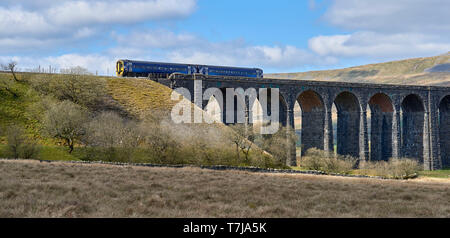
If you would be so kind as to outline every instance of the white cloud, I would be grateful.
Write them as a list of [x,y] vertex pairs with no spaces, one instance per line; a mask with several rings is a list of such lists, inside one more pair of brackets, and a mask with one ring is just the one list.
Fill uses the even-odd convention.
[[39,36],[51,33],[57,31],[47,20],[46,17],[38,13],[34,12],[27,11],[20,8],[4,8],[0,7],[0,29],[3,29],[0,32],[0,37],[5,36],[13,36],[24,35]]
[[315,36],[309,40],[309,48],[314,52],[322,56],[331,56],[343,59],[348,58],[363,57],[381,60],[387,60],[411,57],[430,56],[445,53],[450,49],[450,23],[449,19],[450,1],[426,0],[398,0],[394,1],[386,0],[371,1],[341,0],[334,1],[322,18],[332,25],[354,31],[348,34],[328,35]]
[[192,0],[159,0],[143,1],[69,1],[51,8],[47,11],[46,15],[51,16],[51,20],[56,24],[67,25],[76,25],[74,26],[93,24],[129,24],[149,20],[174,19],[189,16],[195,9],[196,1]]
[[450,28],[449,14],[450,10],[450,2],[446,0],[384,0],[370,1],[348,0],[333,1],[332,6],[327,10],[324,16],[325,20],[335,26],[342,27],[346,29],[394,33],[401,32],[413,32],[449,34]]
[[204,42],[205,40],[193,34],[185,33],[176,34],[173,32],[163,29],[156,30],[147,30],[135,31],[129,34],[125,35],[121,35],[113,34],[113,38],[115,38],[119,44],[135,47],[143,47],[161,48],[165,49],[170,48],[185,47],[189,46],[190,47],[197,46]]
[[412,57],[424,55],[434,55],[446,52],[450,47],[450,42],[440,38],[433,36],[415,33],[384,34],[371,32],[357,32],[352,34],[325,36],[317,36],[309,40],[309,47],[316,53],[320,55],[329,55],[339,57],[370,57],[377,58],[402,56],[403,57]]
[[[41,0],[37,1],[8,1],[0,3],[0,39],[7,48],[6,42],[10,39],[25,37],[31,41],[42,41],[47,40],[64,42],[67,44],[77,39],[93,37],[114,28],[119,25],[126,25],[145,22],[151,20],[169,20],[178,19],[191,15],[196,8],[196,0],[137,0],[131,1],[109,0],[79,1],[50,1]],[[24,42],[23,46],[17,43],[23,42],[21,41],[9,45],[10,50],[16,49],[19,50],[28,49],[31,44]]]

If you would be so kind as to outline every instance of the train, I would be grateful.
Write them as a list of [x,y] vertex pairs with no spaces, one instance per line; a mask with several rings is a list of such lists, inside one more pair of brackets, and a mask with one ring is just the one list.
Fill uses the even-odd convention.
[[196,64],[184,64],[172,63],[154,62],[146,61],[124,60],[118,60],[116,64],[116,72],[118,77],[146,77],[165,78],[174,73],[189,74],[199,74],[217,76],[233,76],[240,77],[263,78],[263,70],[258,68],[231,67],[225,66],[200,65]]

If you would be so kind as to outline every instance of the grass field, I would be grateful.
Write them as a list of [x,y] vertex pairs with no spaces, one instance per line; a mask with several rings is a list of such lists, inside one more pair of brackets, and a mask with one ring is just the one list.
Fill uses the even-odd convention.
[[430,171],[421,171],[419,174],[419,176],[424,177],[441,178],[449,179],[450,181],[450,168],[446,168],[446,169]]
[[82,165],[59,162],[51,164],[37,161],[0,161],[0,217],[450,217],[450,184],[448,180],[428,179],[405,181],[332,177],[326,176],[266,174],[231,171],[217,171],[188,168],[179,169],[167,168],[122,167],[107,165]]

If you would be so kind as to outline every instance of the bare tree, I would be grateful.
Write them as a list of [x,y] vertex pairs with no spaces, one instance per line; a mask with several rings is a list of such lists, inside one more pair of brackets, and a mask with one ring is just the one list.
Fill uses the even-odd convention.
[[81,139],[85,132],[84,125],[88,119],[87,113],[79,106],[69,101],[64,101],[51,106],[49,110],[45,113],[43,121],[44,129],[47,134],[55,138],[60,139],[65,141],[65,143],[69,148],[69,153],[73,152],[75,142]]
[[67,74],[82,75],[93,75],[89,70],[85,68],[80,66],[75,66],[77,67],[65,68],[67,69],[62,69],[59,71],[63,74]]
[[11,61],[8,65],[1,67],[4,68],[6,70],[10,71],[12,73],[13,77],[16,82],[20,80],[17,79],[17,77],[15,73],[17,64],[17,62]]
[[253,130],[247,127],[249,127],[249,125],[239,124],[229,126],[234,130],[229,132],[229,138],[231,141],[236,147],[236,152],[238,160],[240,160],[240,155],[241,151],[244,154],[245,158],[245,162],[249,162],[249,155],[255,138]]
[[52,95],[61,100],[69,100],[75,103],[86,107],[94,111],[98,110],[107,103],[106,80],[101,78],[96,78],[94,79],[86,75],[73,75],[49,77],[39,75],[31,78],[30,83],[34,89],[45,95]]

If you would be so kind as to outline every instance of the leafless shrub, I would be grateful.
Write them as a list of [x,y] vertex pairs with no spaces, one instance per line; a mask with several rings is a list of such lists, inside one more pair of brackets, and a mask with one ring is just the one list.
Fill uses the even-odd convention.
[[320,170],[323,168],[324,162],[323,163],[324,158],[326,158],[330,157],[329,153],[325,151],[314,148],[312,148],[307,151],[306,155],[301,157],[300,164],[300,166],[306,169],[313,170]]
[[76,67],[65,68],[60,70],[61,73],[64,74],[82,75],[93,75],[89,70],[83,67],[79,66],[74,66]]
[[267,135],[256,134],[255,142],[262,150],[260,153],[260,157],[264,160],[268,160],[264,152],[270,153],[275,160],[277,167],[281,166],[285,166],[289,155],[287,148],[294,145],[296,140],[297,140],[297,136],[294,131],[290,129],[285,127],[281,127],[275,134]]
[[141,134],[136,123],[135,122],[124,119],[114,112],[103,112],[88,123],[85,127],[85,133],[82,139],[85,145],[89,146],[90,148],[88,156],[91,158],[100,156],[107,161],[130,161],[132,154],[141,141],[143,136]]
[[156,121],[145,121],[140,124],[140,131],[143,132],[144,144],[146,148],[150,149],[152,153],[152,157],[160,163],[176,163],[176,153],[179,147],[179,143],[173,135],[170,130],[168,130],[166,125],[164,125],[162,121]]
[[401,158],[397,159],[395,158],[391,158],[389,162],[392,166],[393,167],[393,171],[392,176],[395,178],[408,178],[412,177],[417,176],[417,172],[421,170],[420,168],[420,164],[415,159],[405,158]]
[[20,156],[20,152],[21,148],[25,142],[26,138],[25,138],[23,129],[17,126],[12,126],[6,131],[7,137],[8,150],[13,159],[18,159]]
[[26,159],[36,159],[41,149],[41,146],[34,142],[31,142],[29,141],[22,146],[21,154],[21,158]]
[[365,171],[365,173],[369,175],[373,175],[388,178],[401,179],[412,178],[416,176],[421,169],[420,165],[416,160],[408,158],[392,158],[388,161],[367,161],[361,162],[360,166],[359,166],[361,170]]
[[27,159],[35,158],[39,152],[40,148],[36,143],[32,142],[26,137],[25,132],[20,126],[12,125],[6,132],[8,151],[12,158],[16,159],[20,158]]
[[321,170],[330,173],[342,173],[346,174],[350,172],[354,167],[356,163],[356,159],[349,156],[335,155],[331,153],[321,150],[314,148],[310,148],[306,153],[306,155],[301,158],[300,164],[302,168],[313,170]]

